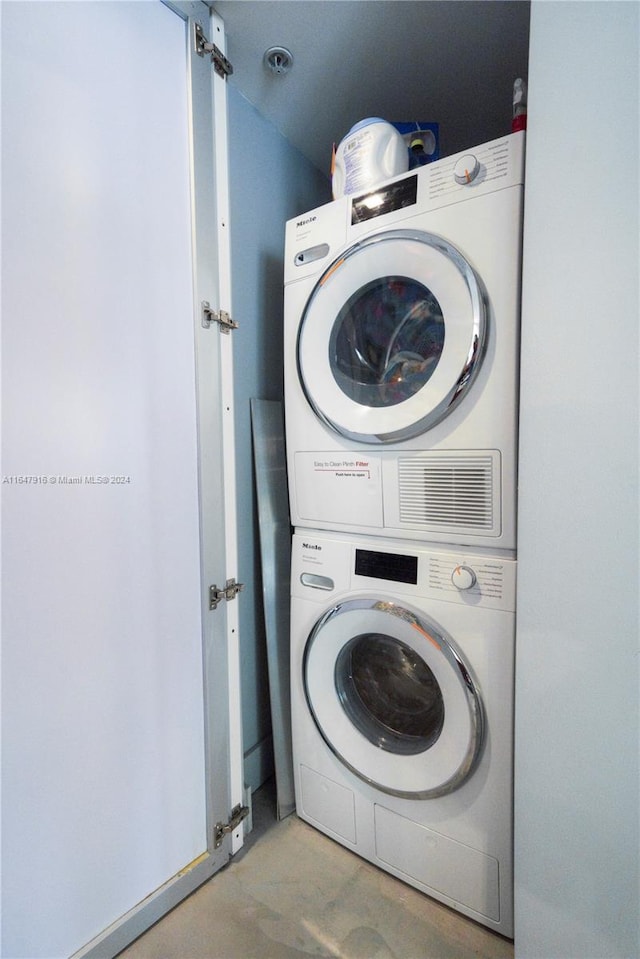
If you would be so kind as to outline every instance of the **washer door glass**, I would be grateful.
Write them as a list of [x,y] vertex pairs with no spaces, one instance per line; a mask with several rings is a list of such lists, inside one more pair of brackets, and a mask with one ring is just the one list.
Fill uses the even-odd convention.
[[379,633],[365,633],[350,640],[340,651],[335,665],[335,684],[342,706],[350,720],[369,741],[380,748],[403,755],[416,755],[431,747],[442,732],[445,711],[442,691],[430,667],[413,649],[398,639]]
[[317,416],[335,432],[357,441],[382,443],[408,439],[433,427],[458,405],[477,373],[484,351],[486,335],[486,305],[480,282],[469,264],[455,248],[437,236],[419,231],[400,230],[377,234],[354,245],[325,271],[310,295],[303,314],[298,334],[298,367],[302,388]]
[[470,776],[482,749],[484,726],[482,702],[470,669],[446,632],[423,614],[386,600],[354,599],[329,609],[312,630],[306,645],[303,666],[303,679],[308,705],[319,732],[336,756],[357,776],[388,794],[412,798],[432,798],[455,790]]

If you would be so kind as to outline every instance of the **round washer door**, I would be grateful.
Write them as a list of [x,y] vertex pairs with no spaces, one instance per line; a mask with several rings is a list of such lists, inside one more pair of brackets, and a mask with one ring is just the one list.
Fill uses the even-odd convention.
[[456,790],[470,775],[480,754],[484,733],[484,715],[480,695],[467,666],[451,639],[439,626],[424,615],[387,600],[353,599],[331,608],[318,620],[307,641],[303,664],[303,681],[308,705],[319,732],[335,755],[356,775],[385,793],[406,798],[433,798]]
[[440,237],[421,231],[399,230],[376,234],[354,245],[325,271],[309,297],[299,327],[297,349],[298,371],[302,388],[316,415],[334,431],[355,441],[373,443],[404,441],[433,427],[458,405],[477,374],[485,349],[487,322],[486,300],[478,277],[460,252]]

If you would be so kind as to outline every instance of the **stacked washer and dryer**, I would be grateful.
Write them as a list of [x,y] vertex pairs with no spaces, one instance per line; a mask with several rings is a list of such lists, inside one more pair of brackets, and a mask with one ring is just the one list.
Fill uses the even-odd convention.
[[516,549],[516,459],[524,133],[515,133],[402,175],[363,195],[345,196],[287,223],[285,254],[285,408],[288,475],[293,536],[291,606],[292,729],[297,813],[300,817],[372,863],[505,936],[512,936],[513,745]]

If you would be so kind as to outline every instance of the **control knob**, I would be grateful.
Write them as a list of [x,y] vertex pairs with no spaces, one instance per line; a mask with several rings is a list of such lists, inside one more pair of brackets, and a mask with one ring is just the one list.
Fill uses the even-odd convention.
[[477,581],[476,575],[473,569],[464,565],[456,566],[451,575],[451,579],[454,586],[461,591],[467,590],[473,587]]
[[476,177],[480,170],[480,164],[476,157],[472,154],[467,154],[458,159],[454,167],[454,178],[456,183],[463,185],[471,183]]

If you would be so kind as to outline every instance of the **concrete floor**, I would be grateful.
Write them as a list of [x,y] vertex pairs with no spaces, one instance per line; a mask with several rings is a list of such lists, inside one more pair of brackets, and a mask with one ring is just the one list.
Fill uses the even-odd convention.
[[122,953],[118,959],[300,959],[305,956],[345,959],[513,959],[513,943],[465,918],[363,860],[298,819],[295,814],[278,823],[272,782],[253,795],[253,828],[242,851],[228,865]]

